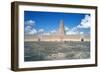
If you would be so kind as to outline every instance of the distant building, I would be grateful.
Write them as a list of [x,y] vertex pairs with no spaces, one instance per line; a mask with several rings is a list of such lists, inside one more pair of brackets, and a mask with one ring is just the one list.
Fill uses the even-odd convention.
[[88,35],[81,35],[83,34],[75,35],[66,35],[65,33],[64,22],[65,21],[61,20],[59,25],[58,32],[56,34],[50,35],[25,35],[24,40],[25,41],[90,41],[90,36]]

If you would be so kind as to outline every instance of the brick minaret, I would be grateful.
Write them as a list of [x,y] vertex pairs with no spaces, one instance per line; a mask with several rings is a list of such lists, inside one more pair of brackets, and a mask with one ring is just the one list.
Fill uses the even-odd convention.
[[61,19],[59,26],[59,31],[58,31],[60,36],[64,36],[65,34],[64,23],[63,19],[62,21]]

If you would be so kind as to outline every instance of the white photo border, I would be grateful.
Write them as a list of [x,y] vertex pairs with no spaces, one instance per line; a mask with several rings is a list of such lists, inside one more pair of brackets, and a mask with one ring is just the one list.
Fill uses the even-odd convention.
[[[18,26],[19,30],[19,37],[18,35],[19,39],[19,43],[18,41],[19,46],[18,51],[19,53],[18,58],[19,68],[30,68],[41,67],[45,67],[58,66],[62,66],[67,65],[65,66],[69,65],[68,66],[74,65],[78,65],[91,64],[95,64],[95,44],[96,46],[95,41],[95,21],[96,23],[95,18],[96,14],[95,16],[95,10],[93,9],[75,8],[66,8],[68,7],[64,8],[62,7],[58,7],[42,6],[38,6],[32,5],[34,6],[24,5],[19,5],[18,7],[19,9],[19,13],[18,11],[19,17],[18,19],[19,23],[18,21],[19,28]],[[47,61],[38,61],[28,62],[24,62],[24,11],[43,11],[47,12],[45,11],[50,12],[63,12],[67,13],[65,12],[70,13],[87,13],[91,15],[91,26],[90,29],[91,27],[90,35],[91,33],[90,39],[91,37],[91,43],[90,50],[91,48],[90,57],[91,55],[90,59],[72,60],[63,60]]]

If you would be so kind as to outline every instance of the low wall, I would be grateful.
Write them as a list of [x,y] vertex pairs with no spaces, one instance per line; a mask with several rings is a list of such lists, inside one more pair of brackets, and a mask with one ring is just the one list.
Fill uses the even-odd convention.
[[26,37],[25,35],[24,41],[90,41],[90,36],[86,36],[76,35],[67,35],[65,36],[28,36]]

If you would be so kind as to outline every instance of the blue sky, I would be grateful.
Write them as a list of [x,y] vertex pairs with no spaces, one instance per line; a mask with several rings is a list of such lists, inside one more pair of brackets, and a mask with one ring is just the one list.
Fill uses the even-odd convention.
[[65,21],[64,22],[64,26],[66,30],[65,29],[67,35],[68,34],[90,34],[90,14],[85,14],[73,13],[69,13],[53,12],[41,12],[37,11],[39,12],[35,11],[24,11],[24,23],[25,33],[34,34],[40,33],[41,31],[41,34],[48,33],[46,34],[56,33],[58,29],[60,21],[61,20]]

